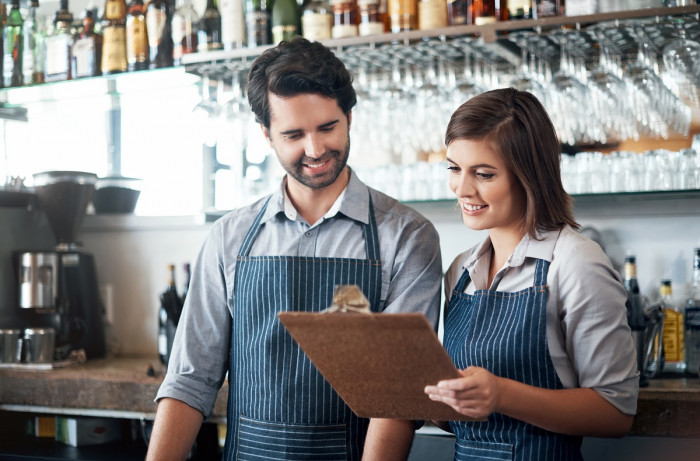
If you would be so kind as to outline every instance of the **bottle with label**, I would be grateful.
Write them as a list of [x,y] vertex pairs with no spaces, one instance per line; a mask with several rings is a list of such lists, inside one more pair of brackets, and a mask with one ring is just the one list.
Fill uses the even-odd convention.
[[174,10],[173,0],[152,0],[148,2],[146,12],[146,22],[149,47],[150,65],[151,68],[164,68],[173,66],[173,49],[172,26],[172,18]]
[[690,373],[694,378],[700,376],[700,248],[695,248],[693,259],[693,280],[691,293],[686,303],[684,317],[684,331],[686,362],[686,371]]
[[634,340],[637,353],[637,361],[638,369],[642,374],[642,379],[645,377],[642,369],[645,354],[644,347],[644,334],[646,327],[645,306],[645,302],[640,292],[637,277],[636,255],[627,255],[625,259],[623,284],[627,292],[626,308],[627,312],[627,318]]
[[68,7],[68,0],[61,0],[59,9],[55,13],[53,21],[53,28],[47,36],[45,42],[45,81],[49,82],[72,79],[72,52],[73,36],[71,32],[71,27],[73,20],[73,16]]
[[39,6],[38,0],[31,0],[23,28],[23,38],[24,42],[23,51],[23,80],[25,85],[44,83],[45,40],[45,29],[41,20],[38,14]]
[[663,372],[683,373],[685,370],[685,352],[683,332],[683,307],[676,305],[673,299],[671,280],[662,280],[660,288],[661,302],[664,310],[663,339],[664,363]]
[[126,47],[126,5],[125,0],[106,0],[102,21],[103,47],[101,69],[103,74],[114,74],[127,71],[128,67]]
[[471,4],[472,7],[471,11],[472,23],[475,25],[479,25],[492,24],[499,20],[501,14],[500,3],[495,0],[473,0]]
[[221,16],[221,41],[225,50],[237,49],[243,47],[245,43],[245,26],[242,0],[220,0],[219,5],[219,12]]
[[336,38],[353,37],[358,35],[357,6],[357,0],[330,0],[331,9],[333,14],[333,24],[331,30],[332,38]]
[[378,35],[386,32],[387,14],[383,9],[381,0],[358,0],[358,14],[359,18],[358,29],[358,35],[363,36]]
[[448,23],[447,18],[447,5],[445,0],[418,0],[418,16],[419,22],[417,27],[421,30],[425,30],[446,27]]
[[12,0],[11,9],[3,28],[3,43],[4,47],[3,78],[5,87],[17,87],[23,85],[23,19],[19,7],[19,0]]
[[83,18],[83,28],[78,36],[75,38],[72,51],[72,75],[76,78],[96,76],[101,74],[102,36],[96,33],[94,29],[95,25],[95,16],[93,10],[89,9],[85,11]]
[[447,0],[446,7],[447,5],[447,15],[448,25],[451,26],[466,25],[471,23],[469,0]]
[[565,7],[565,0],[532,0],[532,12],[534,19],[539,19],[547,17],[558,16],[564,15]]
[[417,10],[417,0],[389,0],[388,5],[388,11],[390,18],[390,28],[392,33],[396,33],[404,31],[416,30],[418,25]]
[[172,23],[173,39],[173,55],[174,65],[179,66],[182,62],[182,57],[186,54],[195,53],[197,50],[198,30],[200,18],[193,6],[192,0],[179,0],[179,3],[173,15]]
[[284,41],[289,41],[294,37],[299,35],[300,13],[296,0],[274,0],[271,18],[272,23],[271,30],[274,44]]
[[531,11],[531,0],[508,0],[507,3],[508,20],[515,20],[530,19],[532,18]]
[[245,0],[245,8],[246,42],[248,47],[254,47],[271,44],[271,39],[270,2],[267,0]]
[[142,0],[132,0],[127,7],[126,30],[126,50],[128,67],[129,71],[145,70],[149,68],[150,62],[150,56],[147,25],[146,18],[146,6]]
[[223,47],[221,40],[221,17],[215,0],[207,0],[206,7],[200,19],[198,34],[198,51],[203,52],[222,49]]
[[302,36],[311,41],[319,41],[331,38],[331,31],[333,20],[332,10],[327,0],[310,0],[303,8],[301,18]]

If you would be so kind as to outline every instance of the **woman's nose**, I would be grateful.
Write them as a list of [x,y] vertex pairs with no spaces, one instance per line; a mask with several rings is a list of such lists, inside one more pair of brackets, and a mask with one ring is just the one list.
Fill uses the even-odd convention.
[[453,191],[457,197],[466,197],[470,196],[474,194],[474,189],[472,181],[465,175],[451,177],[450,184]]

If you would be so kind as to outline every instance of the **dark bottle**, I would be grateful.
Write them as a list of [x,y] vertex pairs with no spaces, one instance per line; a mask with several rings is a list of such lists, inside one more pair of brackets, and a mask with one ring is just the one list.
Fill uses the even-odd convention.
[[185,263],[183,266],[184,271],[185,275],[185,282],[183,286],[183,290],[181,298],[183,303],[184,304],[189,288],[191,277],[191,268],[190,263]]
[[300,27],[300,12],[296,0],[275,0],[272,11],[271,18],[272,23],[271,30],[273,38],[273,43],[278,43],[282,41],[289,41],[294,37],[299,35]]
[[149,68],[150,58],[149,41],[146,18],[146,7],[142,0],[132,0],[127,6],[126,29],[126,50],[128,67],[129,71],[144,70]]
[[691,292],[686,302],[684,318],[684,329],[685,351],[686,369],[692,377],[697,378],[700,374],[700,248],[695,248],[693,255],[693,275]]
[[23,53],[23,63],[24,85],[44,83],[45,39],[45,31],[37,19],[37,13],[39,8],[39,4],[38,0],[31,0],[26,18],[24,22],[23,31],[24,46]]
[[627,297],[626,306],[628,323],[632,333],[637,353],[637,365],[641,375],[641,381],[645,384],[644,371],[642,368],[645,356],[644,345],[645,341],[644,334],[646,328],[645,303],[640,291],[637,279],[637,273],[636,258],[633,254],[625,257],[623,283],[627,293]]
[[164,68],[173,66],[173,52],[172,21],[174,6],[172,0],[151,0],[148,4],[146,12],[151,68]]
[[175,281],[175,266],[172,264],[167,264],[167,285],[165,291],[161,294],[160,299],[161,303],[158,314],[158,353],[161,361],[165,366],[168,363],[176,326],[175,316],[180,307],[180,299],[177,293]]
[[106,0],[102,23],[103,45],[101,68],[103,74],[113,74],[128,71],[126,47],[126,5],[125,0]]
[[253,47],[271,44],[271,20],[270,3],[266,0],[245,0],[244,8],[245,12],[245,21],[247,37],[247,47]]
[[198,35],[198,51],[210,51],[222,49],[223,45],[221,39],[221,16],[218,10],[215,0],[207,0],[206,8],[200,19]]
[[173,15],[172,24],[173,54],[174,65],[180,65],[185,54],[195,53],[197,51],[198,37],[197,37],[200,18],[193,6],[191,0],[179,0],[180,2]]
[[94,29],[95,25],[94,11],[90,9],[85,11],[83,19],[83,28],[81,32],[75,39],[72,51],[72,73],[75,78],[96,76],[101,74],[102,36],[96,33]]
[[47,36],[45,42],[45,81],[49,82],[72,79],[72,52],[73,36],[71,32],[71,27],[73,20],[73,16],[68,7],[68,0],[61,0],[59,9],[56,11],[53,22],[53,29]]
[[448,25],[453,26],[470,24],[470,2],[467,0],[447,0],[447,13]]
[[22,86],[23,82],[23,74],[22,70],[23,64],[23,19],[19,7],[19,0],[12,0],[12,6],[3,30],[4,59],[3,68],[3,78],[5,87],[13,87]]

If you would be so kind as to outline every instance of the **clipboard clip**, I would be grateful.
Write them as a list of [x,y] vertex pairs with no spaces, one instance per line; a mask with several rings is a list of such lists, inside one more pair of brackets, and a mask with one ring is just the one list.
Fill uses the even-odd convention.
[[331,306],[320,312],[321,313],[349,312],[364,313],[368,314],[371,313],[369,302],[357,285],[337,285],[335,288]]

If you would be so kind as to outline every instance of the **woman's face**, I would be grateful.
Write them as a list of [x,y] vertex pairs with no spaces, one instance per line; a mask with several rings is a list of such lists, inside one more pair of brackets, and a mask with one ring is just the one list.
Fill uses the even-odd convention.
[[526,208],[526,201],[523,189],[511,171],[507,168],[500,155],[495,152],[485,140],[456,139],[447,146],[447,160],[449,164],[450,175],[449,184],[451,189],[457,196],[465,225],[474,230],[495,230],[522,233],[521,226]]

